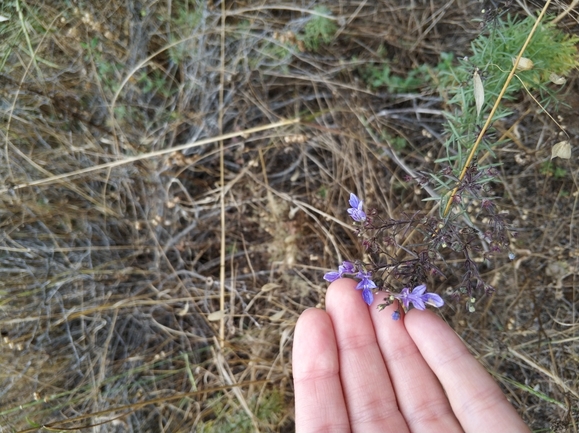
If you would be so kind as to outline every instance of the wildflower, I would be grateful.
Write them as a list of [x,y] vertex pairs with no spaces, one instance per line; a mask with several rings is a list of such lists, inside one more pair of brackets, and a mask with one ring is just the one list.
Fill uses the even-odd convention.
[[351,207],[347,211],[354,221],[359,222],[364,222],[367,218],[366,214],[362,209],[363,201],[358,198],[355,194],[351,193],[350,196],[349,203]]
[[355,271],[355,266],[352,262],[346,261],[344,261],[340,267],[339,265],[339,270],[343,273],[354,273]]
[[490,212],[493,212],[495,207],[491,200],[485,199],[483,199],[481,203],[482,210],[483,209],[484,209]]
[[393,320],[397,321],[398,320],[399,320],[401,315],[399,311],[397,310],[393,312],[391,316]]
[[355,272],[355,265],[349,261],[345,261],[338,267],[338,271],[332,271],[325,274],[323,278],[330,283],[344,276],[344,274],[350,274]]
[[377,288],[376,284],[371,280],[371,272],[359,271],[357,276],[360,280],[356,287],[357,290],[362,290],[362,296],[367,305],[371,305],[373,301],[374,297],[372,290],[373,289]]
[[327,281],[331,283],[340,278],[341,278],[340,272],[332,271],[327,273],[326,273],[323,278]]
[[408,310],[411,303],[417,309],[424,310],[426,306],[425,304],[429,304],[439,308],[444,305],[443,299],[438,295],[434,293],[426,293],[426,285],[420,285],[411,290],[408,288],[403,288],[399,294],[395,294],[392,296],[403,304],[405,310]]

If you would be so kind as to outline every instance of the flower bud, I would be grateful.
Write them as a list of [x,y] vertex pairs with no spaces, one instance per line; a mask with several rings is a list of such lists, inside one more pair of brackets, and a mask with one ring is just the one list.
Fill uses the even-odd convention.
[[[532,69],[534,65],[533,61],[530,59],[525,57],[521,57],[518,64],[516,69],[519,71],[524,71]],[[513,65],[514,65],[516,61],[515,57],[512,59]]]

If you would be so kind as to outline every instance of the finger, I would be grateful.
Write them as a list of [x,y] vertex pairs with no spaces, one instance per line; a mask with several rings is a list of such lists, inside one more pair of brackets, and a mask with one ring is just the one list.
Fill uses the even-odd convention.
[[[450,404],[438,380],[420,353],[414,342],[406,330],[403,316],[398,320],[392,320],[392,314],[399,306],[395,303],[382,311],[372,308],[370,310],[378,342],[396,393],[399,408],[406,421],[411,432],[453,433],[463,431],[451,408]],[[378,295],[375,305],[383,302]]]
[[445,322],[433,313],[429,311],[410,311],[405,319],[405,324],[408,331],[422,355],[441,383],[446,392],[453,410],[464,430],[468,433],[507,431],[514,433],[529,433],[530,431],[506,398],[498,386],[478,361],[472,356],[459,338]]
[[336,336],[340,363],[340,375],[352,431],[367,433],[378,432],[382,433],[389,432],[401,433],[409,431],[398,408],[393,390],[383,358],[379,349],[367,305],[363,301],[361,291],[355,290],[356,282],[349,279],[339,279],[330,285],[326,300],[327,311],[331,318]]
[[305,311],[299,318],[295,328],[293,351],[293,373],[295,393],[295,403],[296,433],[321,432],[350,432],[349,423],[339,375],[339,367],[337,346],[331,321],[327,313],[321,310],[311,309]]

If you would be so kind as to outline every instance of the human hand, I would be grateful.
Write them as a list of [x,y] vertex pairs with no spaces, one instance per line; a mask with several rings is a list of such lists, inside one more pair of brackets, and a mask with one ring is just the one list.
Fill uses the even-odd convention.
[[529,433],[528,429],[492,378],[471,354],[451,328],[431,311],[412,310],[395,322],[390,316],[397,306],[392,305],[380,312],[375,306],[383,300],[378,295],[370,308],[363,302],[354,280],[342,278],[329,285],[326,301],[326,311],[315,309],[306,310],[299,318],[294,335],[293,358],[296,428],[297,433],[319,432],[402,433],[408,432]]

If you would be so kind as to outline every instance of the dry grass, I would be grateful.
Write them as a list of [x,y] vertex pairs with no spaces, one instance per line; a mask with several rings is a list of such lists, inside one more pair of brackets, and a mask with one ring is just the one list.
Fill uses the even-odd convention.
[[[3,4],[0,14],[11,18],[0,25],[2,176],[0,258],[0,431],[36,431],[39,425],[85,432],[292,431],[291,343],[294,323],[304,308],[324,304],[324,271],[361,250],[343,212],[350,190],[391,215],[425,208],[424,193],[401,182],[404,172],[392,157],[389,138],[374,140],[367,129],[384,132],[384,137],[403,137],[407,144],[395,152],[413,170],[437,170],[433,160],[444,153],[440,141],[445,101],[428,94],[390,94],[370,91],[356,72],[363,62],[380,61],[379,46],[385,45],[395,73],[402,75],[419,64],[435,64],[441,51],[468,54],[468,43],[479,32],[472,20],[481,5],[469,1],[397,2],[341,1],[331,8],[338,29],[334,40],[314,53],[299,42],[314,9],[308,2],[227,2],[225,26],[220,3],[172,1],[137,6],[137,2],[109,2],[21,1]],[[441,312],[493,374],[526,421],[537,431],[546,431],[559,420],[567,431],[577,431],[577,374],[578,348],[577,301],[579,258],[577,222],[578,173],[575,161],[561,165],[564,176],[547,175],[544,168],[558,129],[545,114],[538,114],[532,99],[523,97],[513,107],[519,115],[503,126],[515,141],[497,151],[504,183],[495,186],[504,198],[499,205],[512,214],[520,231],[513,263],[499,258],[486,277],[500,288],[492,298],[482,300],[476,313],[468,314],[460,304]],[[576,142],[577,75],[568,85],[561,122]],[[575,11],[562,18],[560,27],[577,32]],[[221,249],[222,214],[225,222],[225,249]],[[273,125],[300,116],[303,122]],[[261,125],[261,132],[241,133]],[[67,174],[99,166],[84,174]],[[225,160],[220,164],[220,140]]]

